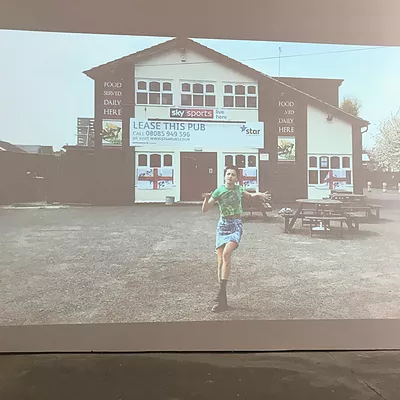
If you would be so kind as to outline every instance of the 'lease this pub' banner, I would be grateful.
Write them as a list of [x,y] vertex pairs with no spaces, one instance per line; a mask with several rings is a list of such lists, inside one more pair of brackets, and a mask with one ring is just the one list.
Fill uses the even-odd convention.
[[132,118],[130,122],[130,146],[153,145],[173,147],[208,147],[224,149],[228,147],[253,148],[264,148],[264,126],[263,122],[235,123],[199,122],[180,122],[164,120],[150,121]]

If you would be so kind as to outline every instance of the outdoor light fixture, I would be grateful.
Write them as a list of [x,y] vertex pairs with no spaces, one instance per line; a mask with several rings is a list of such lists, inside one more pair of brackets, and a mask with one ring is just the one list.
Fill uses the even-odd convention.
[[333,116],[331,115],[327,115],[326,119],[328,122],[332,122],[333,118]]
[[182,48],[180,49],[181,53],[181,62],[186,62],[186,49],[184,48]]

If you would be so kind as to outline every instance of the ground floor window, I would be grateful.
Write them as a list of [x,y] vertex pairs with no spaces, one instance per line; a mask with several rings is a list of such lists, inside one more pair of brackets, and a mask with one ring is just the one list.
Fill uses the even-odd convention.
[[309,155],[308,160],[308,185],[323,186],[329,189],[335,189],[352,185],[352,157],[348,155]]
[[138,152],[136,155],[136,186],[138,189],[157,190],[170,188],[174,186],[174,159],[173,154],[168,153],[156,152],[152,153],[148,152]]
[[258,186],[258,154],[249,154],[232,153],[224,155],[224,166],[234,165],[238,167],[240,171],[239,182],[241,185],[247,189],[257,190]]

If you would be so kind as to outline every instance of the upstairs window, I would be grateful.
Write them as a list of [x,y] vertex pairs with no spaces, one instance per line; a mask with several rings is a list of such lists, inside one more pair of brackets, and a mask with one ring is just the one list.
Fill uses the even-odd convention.
[[201,83],[185,82],[181,82],[181,106],[207,107],[215,107],[216,103],[215,86],[213,83]]
[[168,81],[152,80],[137,80],[136,85],[136,104],[141,105],[172,105],[173,103],[172,83]]
[[252,84],[224,84],[224,107],[229,108],[257,108],[257,86]]

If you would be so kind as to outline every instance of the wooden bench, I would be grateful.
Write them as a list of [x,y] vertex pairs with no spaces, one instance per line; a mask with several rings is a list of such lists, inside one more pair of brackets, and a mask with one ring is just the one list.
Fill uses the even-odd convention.
[[294,214],[292,213],[288,214],[282,214],[282,218],[283,216],[285,220],[284,223],[284,231],[285,233],[289,233],[289,227],[290,219],[294,217]]
[[314,217],[316,214],[316,210],[310,209],[303,209],[301,212],[300,217],[302,221],[302,226],[305,226],[310,225],[310,218],[308,217]]
[[357,211],[365,213],[365,216],[368,217],[371,209],[367,206],[355,205],[357,204],[344,203],[342,207],[342,210],[345,212],[357,212]]
[[321,228],[325,233],[326,234],[330,227],[330,222],[332,221],[336,221],[340,222],[340,236],[343,236],[343,224],[348,219],[344,216],[308,216],[307,219],[310,220],[310,235],[312,238],[313,231],[317,229],[314,228],[318,227],[318,223],[322,224]]
[[[351,212],[345,212],[345,217],[346,215],[347,220],[351,225],[353,228],[353,222],[355,230],[359,231],[359,226],[360,220],[362,220],[365,218],[363,217]],[[350,229],[350,226],[349,227]]]
[[266,218],[267,216],[267,212],[271,212],[272,211],[272,207],[269,203],[264,201],[264,200],[257,197],[258,198],[252,198],[248,199],[243,197],[242,202],[243,213],[244,212],[249,212],[251,217],[253,213],[259,212]]
[[[369,211],[368,215],[369,217],[373,217],[379,219],[380,217],[380,213],[381,205],[379,205],[367,204],[368,208],[369,206]],[[375,211],[375,214],[370,211],[373,210]]]

